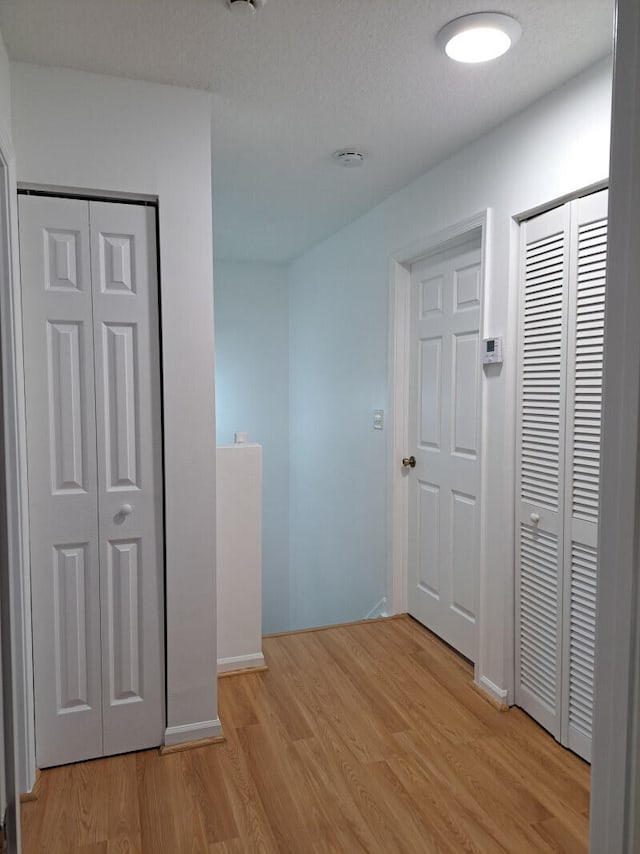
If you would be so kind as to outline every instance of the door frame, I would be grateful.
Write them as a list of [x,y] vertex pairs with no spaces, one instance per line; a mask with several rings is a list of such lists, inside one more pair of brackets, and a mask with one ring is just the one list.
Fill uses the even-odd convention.
[[[387,471],[387,611],[391,614],[405,613],[408,609],[408,544],[409,500],[408,481],[397,462],[407,453],[409,429],[410,305],[411,274],[410,269],[412,264],[443,249],[464,243],[475,232],[480,232],[481,262],[481,288],[480,331],[482,336],[484,330],[486,287],[488,263],[487,251],[492,209],[487,208],[451,226],[428,235],[392,253],[389,258],[388,351],[388,402]],[[484,461],[484,371],[481,380],[480,449],[481,486],[479,498],[480,540],[480,555],[476,628],[480,639],[482,622],[481,605],[485,574]],[[479,657],[475,665],[476,681],[481,671]]]
[[26,429],[22,367],[21,308],[17,233],[16,159],[8,129],[0,122],[0,263],[0,336],[1,364],[0,393],[2,397],[2,466],[4,481],[1,485],[6,542],[2,542],[0,587],[2,591],[2,646],[4,753],[8,804],[7,823],[9,850],[20,851],[19,794],[31,790],[35,781],[35,749],[33,723],[32,667],[30,623],[30,578],[27,570],[29,550],[26,479]]
[[637,628],[640,611],[640,345],[638,330],[640,323],[640,293],[638,287],[640,252],[637,230],[640,219],[640,167],[637,156],[640,139],[640,92],[636,84],[640,70],[640,8],[636,0],[618,0],[616,18],[609,207],[609,231],[606,306],[601,500],[599,526],[599,565],[596,642],[596,685],[590,819],[590,851],[614,854],[634,854],[640,844],[640,633]]

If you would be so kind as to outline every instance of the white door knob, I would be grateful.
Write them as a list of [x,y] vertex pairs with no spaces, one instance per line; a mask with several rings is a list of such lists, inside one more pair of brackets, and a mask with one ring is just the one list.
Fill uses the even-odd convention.
[[530,520],[532,524],[537,525],[540,521],[540,514],[534,512],[530,514]]
[[131,504],[126,503],[122,505],[119,511],[119,514],[123,516],[127,516],[131,514],[133,512],[133,508]]

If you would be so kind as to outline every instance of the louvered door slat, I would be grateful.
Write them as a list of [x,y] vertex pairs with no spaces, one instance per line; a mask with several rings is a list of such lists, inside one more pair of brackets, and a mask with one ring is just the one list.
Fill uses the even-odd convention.
[[607,245],[607,192],[603,191],[572,203],[571,262],[575,272],[570,275],[568,362],[567,467],[566,519],[564,555],[565,570],[563,624],[563,651],[562,742],[586,759],[590,760],[593,705],[597,567],[597,548],[600,480],[600,449],[602,417],[604,322]]

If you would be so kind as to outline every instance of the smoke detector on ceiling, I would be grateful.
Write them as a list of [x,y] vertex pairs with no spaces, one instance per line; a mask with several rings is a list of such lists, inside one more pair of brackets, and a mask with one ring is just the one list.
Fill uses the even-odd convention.
[[264,6],[267,0],[227,0],[229,9],[237,14],[253,14]]
[[339,164],[345,167],[352,167],[361,166],[365,159],[365,154],[353,148],[348,148],[334,152],[333,156]]

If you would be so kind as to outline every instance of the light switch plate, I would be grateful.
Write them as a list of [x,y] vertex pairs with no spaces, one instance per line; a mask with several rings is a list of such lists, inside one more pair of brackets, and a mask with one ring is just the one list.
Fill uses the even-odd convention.
[[384,430],[384,410],[374,410],[373,427],[377,430]]

